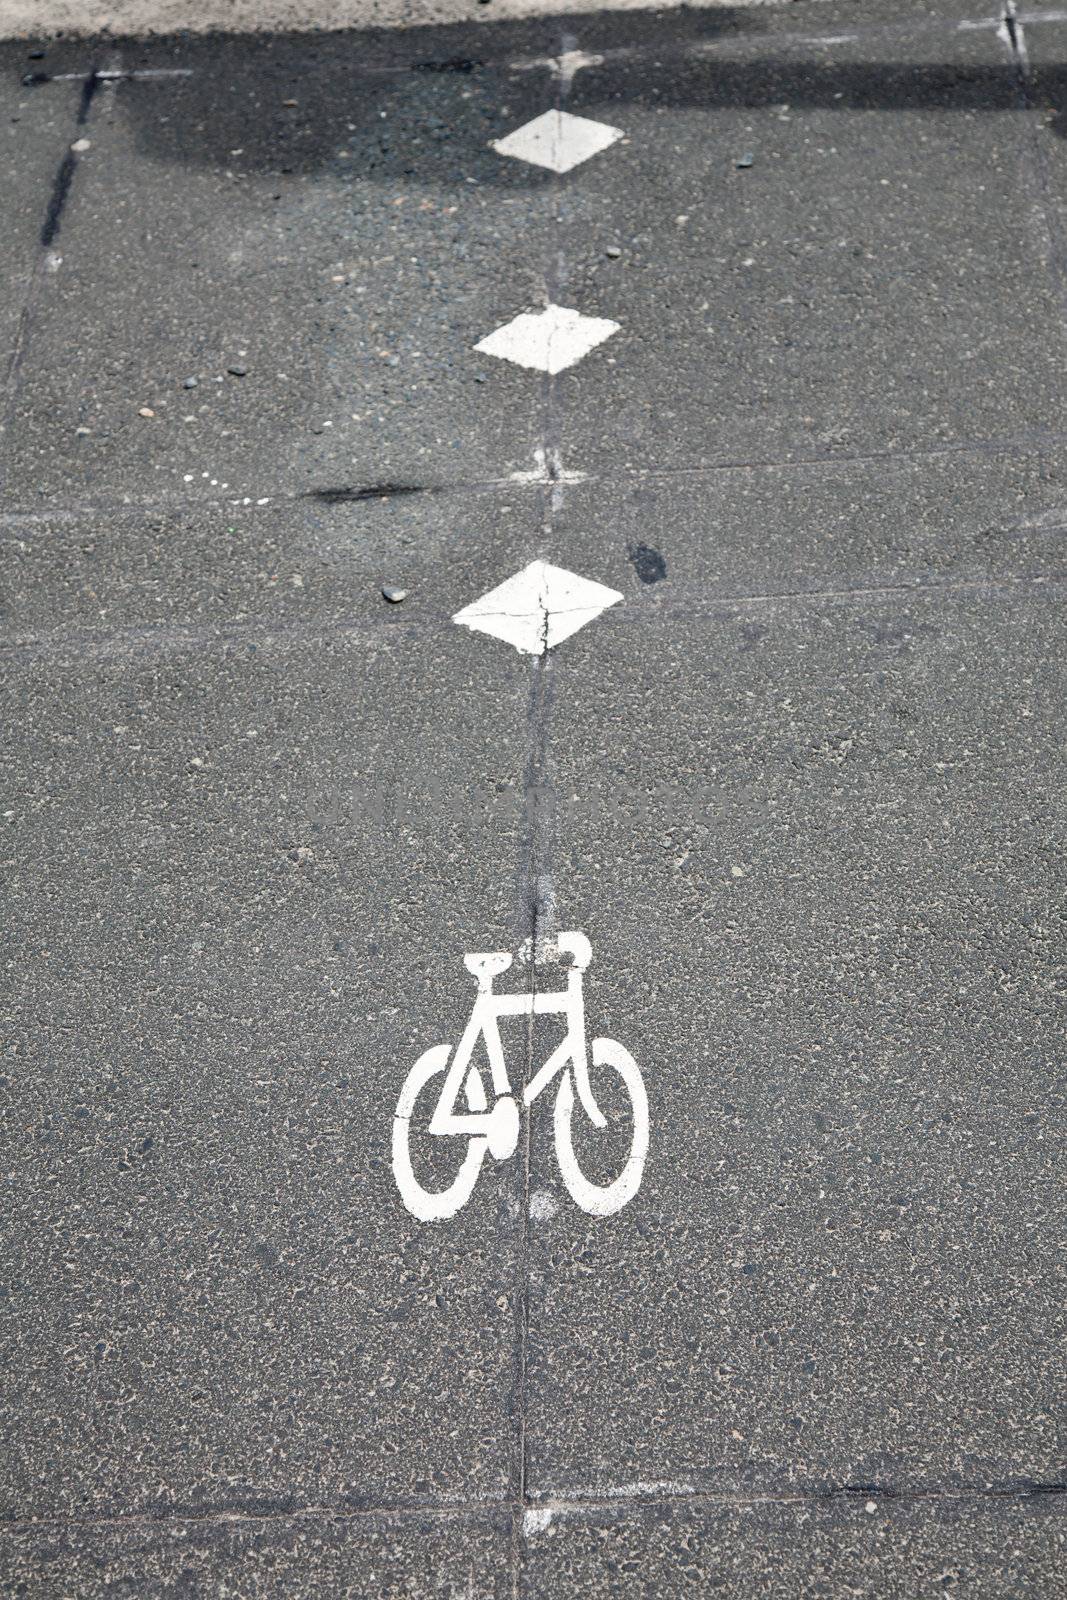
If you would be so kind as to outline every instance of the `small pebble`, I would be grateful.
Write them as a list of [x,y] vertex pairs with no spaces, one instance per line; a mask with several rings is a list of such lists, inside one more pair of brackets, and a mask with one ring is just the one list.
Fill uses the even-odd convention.
[[152,408],[146,406],[139,408],[138,413],[142,418],[151,419],[155,417],[156,413]]
[[42,49],[37,49],[28,53],[28,59],[33,60],[39,60],[45,58],[45,51]]
[[295,99],[287,99],[282,102],[283,107],[294,108],[298,105],[298,101]]
[[90,429],[84,426],[80,426],[75,430],[77,436],[85,437],[90,435]]
[[247,366],[240,364],[236,364],[227,367],[228,374],[238,377],[244,377],[247,373]]
[[754,161],[754,155],[750,152],[746,152],[737,159],[736,164],[737,168],[742,169],[752,168]]
[[91,149],[91,141],[85,138],[81,138],[70,145],[71,152],[82,153]]
[[486,375],[482,373],[477,373],[475,377],[474,381],[478,383],[485,383],[487,379]]
[[616,259],[620,257],[622,253],[621,248],[616,245],[608,245],[605,250],[605,255],[611,259]]
[[405,589],[388,585],[382,587],[381,592],[384,599],[391,604],[397,604],[406,599],[409,592]]
[[198,385],[198,379],[195,377],[187,377],[183,383],[183,387],[188,390],[195,389]]

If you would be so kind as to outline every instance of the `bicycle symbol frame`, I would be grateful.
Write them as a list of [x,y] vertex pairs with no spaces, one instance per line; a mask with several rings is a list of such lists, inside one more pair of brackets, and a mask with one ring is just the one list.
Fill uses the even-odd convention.
[[[554,1108],[555,1146],[561,1177],[574,1202],[590,1215],[607,1216],[619,1211],[638,1192],[647,1155],[649,1130],[648,1104],[643,1078],[632,1056],[616,1041],[605,1037],[592,1040],[592,1066],[616,1071],[630,1100],[632,1131],[630,1151],[619,1175],[606,1185],[595,1184],[583,1175],[573,1148],[572,1125],[575,1096],[593,1126],[603,1130],[608,1124],[593,1095],[586,1035],[583,978],[593,957],[590,942],[580,931],[560,933],[555,946],[571,962],[565,988],[551,992],[494,993],[493,980],[513,965],[510,952],[475,952],[464,955],[464,964],[477,983],[477,997],[455,1053],[447,1043],[432,1046],[419,1057],[403,1083],[393,1121],[391,1166],[405,1208],[422,1221],[442,1220],[455,1215],[470,1197],[487,1154],[498,1160],[509,1159],[517,1147],[521,1119],[508,1075],[499,1026],[501,1018],[560,1014],[566,1021],[565,1037],[522,1090],[522,1103],[528,1109],[557,1075],[559,1079]],[[419,1098],[427,1084],[441,1073],[445,1078],[424,1131],[436,1137],[467,1139],[467,1149],[455,1178],[444,1190],[427,1190],[417,1179],[411,1159],[410,1138]],[[481,1070],[471,1062],[479,1040],[485,1040],[494,1102],[491,1110]],[[535,957],[529,940],[519,953],[520,962],[532,963]]]

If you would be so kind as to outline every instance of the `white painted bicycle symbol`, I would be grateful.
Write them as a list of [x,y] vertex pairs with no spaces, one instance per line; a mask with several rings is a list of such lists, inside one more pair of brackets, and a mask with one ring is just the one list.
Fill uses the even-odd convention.
[[[582,978],[592,959],[591,943],[581,932],[560,933],[556,942],[560,955],[571,959],[566,988],[556,992],[494,993],[493,980],[512,965],[510,952],[468,953],[463,962],[479,986],[471,1015],[449,1066],[450,1044],[433,1045],[418,1058],[403,1084],[393,1121],[392,1166],[400,1195],[407,1209],[422,1221],[442,1220],[456,1214],[471,1195],[487,1153],[497,1160],[509,1159],[517,1147],[521,1119],[508,1076],[498,1024],[502,1017],[562,1015],[566,1022],[566,1036],[523,1089],[521,1102],[529,1108],[555,1077],[559,1078],[554,1107],[555,1152],[563,1182],[576,1204],[592,1216],[608,1216],[620,1210],[638,1192],[648,1149],[649,1121],[647,1096],[641,1073],[629,1052],[611,1038],[592,1040],[592,1067],[617,1073],[630,1103],[631,1144],[620,1173],[602,1186],[587,1179],[578,1165],[572,1134],[575,1094],[590,1122],[599,1130],[608,1126],[591,1090]],[[411,1139],[413,1128],[436,1136],[466,1139],[466,1150],[454,1180],[444,1189],[428,1190],[418,1181],[412,1164]],[[423,1089],[440,1073],[445,1077],[434,1109],[425,1123],[418,1108]],[[481,1072],[471,1059],[480,1039],[485,1043],[495,1101],[491,1110]],[[529,940],[519,960],[531,961]],[[461,1093],[467,1109],[458,1109]]]

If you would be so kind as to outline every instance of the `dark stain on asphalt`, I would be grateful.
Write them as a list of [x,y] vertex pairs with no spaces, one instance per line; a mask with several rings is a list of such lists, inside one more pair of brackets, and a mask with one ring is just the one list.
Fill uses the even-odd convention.
[[57,171],[40,237],[42,247],[47,248],[53,243],[59,232],[61,218],[69,193],[77,163],[77,155],[69,150],[64,156]]
[[433,73],[454,73],[467,74],[485,64],[480,60],[456,56],[440,60],[432,60],[413,64],[411,70],[416,72]]
[[664,558],[659,551],[642,543],[628,545],[628,556],[641,582],[650,585],[664,580],[667,575],[667,566]]
[[343,486],[317,489],[308,491],[305,497],[313,499],[328,505],[333,505],[430,492],[426,486],[410,485],[395,483],[384,483],[370,486]]
[[[40,236],[40,243],[43,248],[50,247],[58,235],[62,217],[78,162],[78,154],[72,149],[68,149],[60,163],[55,176],[47,209]],[[100,83],[95,70],[87,75],[82,88],[76,124],[81,128],[88,122],[91,105]]]

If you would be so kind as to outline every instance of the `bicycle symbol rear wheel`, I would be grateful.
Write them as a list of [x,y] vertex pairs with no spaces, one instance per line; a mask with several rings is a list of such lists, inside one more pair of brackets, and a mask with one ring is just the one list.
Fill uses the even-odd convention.
[[[444,1190],[426,1190],[416,1178],[412,1163],[410,1145],[412,1124],[420,1125],[416,1116],[416,1103],[426,1083],[446,1069],[451,1051],[451,1045],[441,1044],[427,1050],[417,1060],[404,1082],[394,1116],[392,1135],[392,1161],[394,1177],[402,1200],[409,1212],[422,1221],[442,1220],[453,1216],[468,1200],[478,1178],[489,1142],[485,1136],[474,1135],[468,1139],[466,1153],[455,1178]],[[423,1127],[428,1126],[433,1102],[428,1100]]]
[[572,1119],[575,1097],[571,1071],[565,1071],[561,1078],[554,1105],[554,1127],[557,1159],[563,1181],[576,1204],[592,1216],[610,1216],[626,1205],[639,1188],[648,1151],[649,1119],[647,1095],[640,1071],[632,1056],[616,1041],[606,1038],[592,1040],[591,1058],[593,1067],[610,1067],[620,1075],[631,1106],[632,1132],[630,1152],[619,1175],[608,1185],[596,1185],[582,1174],[575,1154],[572,1136]]

